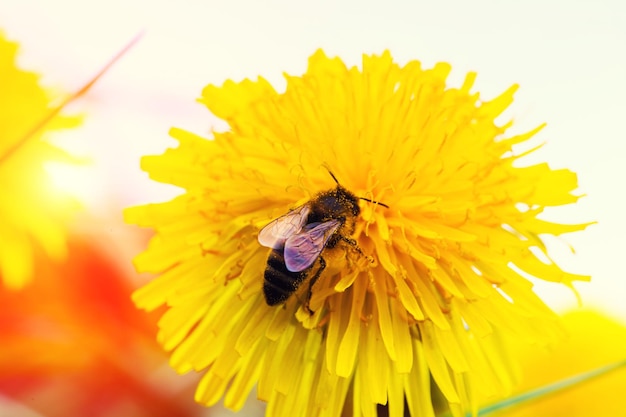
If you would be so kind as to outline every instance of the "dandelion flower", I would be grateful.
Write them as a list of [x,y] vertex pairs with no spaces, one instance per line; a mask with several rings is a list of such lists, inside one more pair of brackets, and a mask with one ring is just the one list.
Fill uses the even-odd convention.
[[[475,396],[507,392],[512,376],[499,338],[506,333],[527,340],[549,340],[560,331],[555,316],[534,293],[526,274],[568,285],[586,277],[564,272],[547,257],[541,234],[555,235],[582,229],[586,226],[555,224],[537,217],[545,207],[575,203],[576,175],[567,170],[553,170],[545,164],[520,167],[512,146],[528,141],[540,128],[518,135],[507,135],[508,124],[500,126],[494,120],[511,102],[515,87],[486,102],[470,91],[476,74],[470,73],[458,89],[445,85],[450,66],[442,63],[424,70],[416,60],[400,67],[388,53],[363,57],[362,67],[350,67],[320,51],[311,56],[308,69],[303,76],[288,76],[285,92],[276,91],[264,78],[206,86],[200,100],[213,114],[227,122],[230,128],[207,139],[180,129],[170,130],[179,145],[159,156],[143,157],[142,166],[153,179],[181,187],[186,192],[169,202],[131,208],[125,213],[128,221],[157,231],[147,250],[135,259],[137,270],[160,275],[133,295],[137,305],[150,311],[164,305],[168,307],[160,322],[159,340],[171,354],[171,365],[179,372],[204,372],[195,396],[198,402],[211,406],[223,397],[226,407],[239,410],[254,385],[270,416],[376,416],[378,404],[387,404],[390,417],[404,416],[405,401],[412,416],[432,416],[431,377],[456,415],[475,406]],[[360,213],[350,237],[359,249],[343,243],[321,252],[327,266],[311,289],[309,301],[305,284],[281,306],[269,307],[262,290],[269,249],[258,243],[258,232],[271,221],[336,186],[328,171],[352,194],[375,202],[359,201]]]
[[[8,41],[0,34],[0,138],[0,229],[0,276],[7,287],[20,288],[30,281],[32,275],[35,245],[41,248],[53,259],[62,259],[66,254],[65,231],[67,222],[76,208],[75,202],[67,196],[54,192],[42,165],[49,161],[70,161],[69,155],[42,139],[44,132],[36,128],[52,110],[50,94],[41,87],[36,74],[22,70],[15,65],[17,44]],[[46,131],[71,127],[77,123],[77,118],[57,116],[46,125]]]

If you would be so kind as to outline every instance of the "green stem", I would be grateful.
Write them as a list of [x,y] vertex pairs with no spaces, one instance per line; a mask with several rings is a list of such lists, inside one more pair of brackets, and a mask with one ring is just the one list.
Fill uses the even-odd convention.
[[[564,379],[554,383],[508,398],[504,400],[485,407],[479,410],[478,416],[482,416],[533,400],[544,398],[550,394],[556,393],[609,373],[622,367],[626,366],[626,359],[616,363],[608,365]],[[465,415],[471,417],[471,412]]]

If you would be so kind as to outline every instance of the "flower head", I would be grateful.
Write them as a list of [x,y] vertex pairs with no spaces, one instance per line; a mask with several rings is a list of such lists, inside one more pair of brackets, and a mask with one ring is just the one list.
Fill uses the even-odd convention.
[[[0,84],[2,91],[0,98],[0,187],[2,191],[0,195],[0,275],[5,285],[12,288],[20,288],[31,279],[35,252],[39,246],[52,258],[60,259],[65,256],[66,250],[64,229],[76,207],[75,202],[67,196],[54,192],[43,166],[46,161],[69,161],[69,156],[42,138],[43,133],[38,127],[52,110],[49,94],[39,85],[37,74],[20,70],[16,65],[17,44],[5,40],[0,32]],[[75,126],[77,117],[57,117],[46,124],[46,130],[59,129]]]
[[[449,64],[439,64],[424,70],[416,60],[400,67],[387,52],[379,56],[363,56],[362,68],[348,68],[339,58],[327,58],[321,50],[310,58],[308,71],[302,76],[287,76],[286,90],[278,93],[264,78],[206,86],[200,102],[230,126],[209,140],[179,129],[170,131],[179,145],[160,156],[145,157],[141,165],[156,180],[181,186],[186,192],[171,201],[128,209],[127,221],[156,229],[157,234],[146,251],[136,258],[137,269],[161,275],[134,294],[137,305],[147,309],[169,306],[160,323],[159,341],[172,352],[171,365],[180,372],[204,371],[195,399],[210,406],[225,396],[225,405],[237,410],[256,383],[259,398],[268,402],[268,415],[338,416],[342,413],[376,416],[376,404],[389,404],[390,416],[403,416],[404,398],[412,415],[433,415],[430,388],[431,375],[455,414],[472,406],[475,393],[501,393],[509,388],[511,379],[499,339],[504,332],[529,340],[545,339],[559,331],[555,316],[534,293],[524,274],[567,284],[585,277],[563,272],[556,264],[538,259],[547,253],[539,235],[581,230],[586,225],[559,225],[537,218],[544,208],[575,202],[576,176],[568,170],[552,170],[545,164],[520,167],[512,147],[531,138],[539,129],[520,135],[506,135],[509,125],[499,126],[494,120],[511,103],[515,86],[491,101],[482,101],[471,89],[476,74],[468,74],[461,88],[446,87]],[[363,197],[353,226],[343,231],[345,238],[320,253],[326,265],[312,287],[303,283],[282,306],[268,306],[262,292],[264,273],[271,250],[258,243],[258,233],[271,221],[337,187],[328,171],[354,196]]]

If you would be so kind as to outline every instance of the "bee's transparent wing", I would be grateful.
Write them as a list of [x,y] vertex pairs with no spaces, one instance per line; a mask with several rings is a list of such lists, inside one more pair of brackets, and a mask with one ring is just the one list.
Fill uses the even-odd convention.
[[262,246],[274,249],[280,249],[284,246],[287,239],[292,236],[300,232],[305,224],[310,210],[310,205],[306,204],[297,208],[274,220],[267,225],[259,232],[258,241]]
[[323,223],[314,223],[306,225],[301,232],[290,237],[285,242],[284,256],[286,268],[292,272],[299,272],[304,270],[311,266],[319,256],[326,244],[328,240],[335,232],[341,224],[339,220],[334,219]]

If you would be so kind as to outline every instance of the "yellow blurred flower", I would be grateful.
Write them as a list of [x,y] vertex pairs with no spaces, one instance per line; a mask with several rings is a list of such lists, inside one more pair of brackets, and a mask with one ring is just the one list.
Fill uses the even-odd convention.
[[[0,187],[2,191],[0,195],[0,275],[5,285],[11,288],[20,288],[31,280],[35,245],[41,247],[52,259],[62,259],[66,254],[65,231],[67,222],[76,208],[76,203],[71,198],[54,191],[42,165],[48,161],[66,161],[70,159],[65,153],[45,140],[45,132],[40,127],[42,121],[53,111],[49,94],[40,85],[36,74],[22,70],[16,66],[17,43],[6,41],[0,32]],[[58,116],[45,125],[45,131],[75,126],[78,121],[77,117],[62,117]]]
[[[548,385],[552,383],[622,361],[626,358],[626,325],[598,312],[587,310],[568,312],[563,317],[563,324],[568,333],[568,337],[549,349],[541,351],[531,347],[517,344],[511,355],[523,368],[523,377],[516,391],[523,392]],[[592,380],[586,381],[566,390],[554,394],[535,402],[520,405],[496,415],[510,417],[560,416],[575,417],[600,416],[622,416],[626,407],[626,398],[623,391],[626,386],[626,369],[622,368]]]
[[[511,102],[515,86],[489,102],[470,92],[476,74],[469,73],[460,89],[445,87],[450,66],[442,63],[424,70],[416,60],[399,67],[387,51],[379,56],[364,56],[361,68],[347,68],[339,58],[328,59],[321,50],[311,57],[304,76],[287,76],[286,92],[277,92],[264,78],[206,86],[200,101],[231,127],[208,140],[177,128],[170,132],[179,145],[160,156],[145,157],[141,164],[153,179],[182,187],[186,192],[172,201],[128,209],[126,220],[157,231],[148,249],[135,259],[137,270],[161,275],[133,295],[137,305],[150,311],[164,304],[169,308],[160,321],[159,341],[172,352],[171,364],[178,372],[205,371],[195,396],[198,402],[212,406],[224,395],[226,406],[238,410],[255,384],[260,399],[268,402],[268,416],[376,416],[377,404],[388,404],[389,416],[403,416],[405,399],[412,416],[433,416],[430,387],[431,375],[456,416],[475,406],[478,395],[508,392],[511,382],[506,353],[499,345],[503,332],[525,340],[547,340],[559,333],[558,319],[533,292],[525,273],[567,285],[586,277],[564,272],[555,264],[538,259],[547,256],[540,234],[558,234],[583,229],[586,225],[560,225],[537,218],[544,207],[575,203],[576,175],[567,170],[552,170],[545,164],[521,167],[512,146],[528,141],[539,129],[513,136],[493,121]],[[360,201],[351,244],[342,241],[321,253],[327,264],[306,302],[308,286],[304,285],[281,306],[268,307],[263,295],[264,272],[270,250],[258,243],[257,234],[269,222],[336,186],[328,169],[350,193],[376,202]]]

